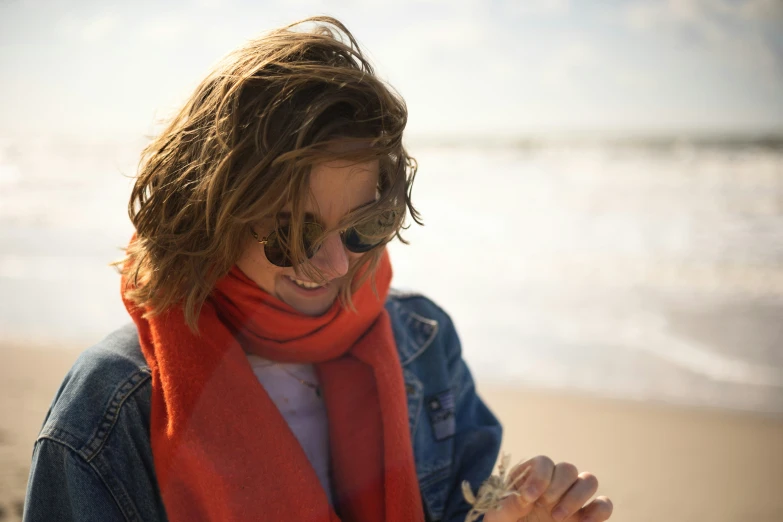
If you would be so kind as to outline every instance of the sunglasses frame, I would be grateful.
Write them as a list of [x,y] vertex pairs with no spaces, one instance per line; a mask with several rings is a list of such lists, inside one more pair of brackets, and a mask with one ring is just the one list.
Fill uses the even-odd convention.
[[[281,268],[286,268],[294,265],[292,264],[282,265],[272,262],[265,249],[267,244],[269,243],[269,239],[272,235],[277,233],[277,231],[273,231],[268,235],[262,238],[261,239],[252,227],[250,230],[254,238],[259,244],[264,245],[264,252],[265,256],[270,263]],[[383,240],[377,244],[361,252],[356,252],[350,249],[345,242],[345,233],[348,229],[340,232],[341,241],[346,249],[351,252],[357,254],[363,254],[381,246],[389,242],[391,239]],[[314,225],[320,228],[323,234],[324,227],[316,222],[308,221],[303,223],[303,225]],[[312,258],[312,256],[308,256],[308,260]],[[318,252],[316,251],[313,256]]]

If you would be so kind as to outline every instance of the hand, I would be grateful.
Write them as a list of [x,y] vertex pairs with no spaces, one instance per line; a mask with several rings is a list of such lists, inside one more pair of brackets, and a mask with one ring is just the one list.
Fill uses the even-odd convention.
[[576,467],[568,462],[555,465],[551,459],[545,456],[537,456],[526,461],[516,468],[510,478],[511,482],[529,468],[528,476],[515,486],[522,496],[511,495],[502,501],[500,510],[490,509],[485,515],[484,522],[602,522],[608,520],[612,513],[613,505],[607,497],[599,496],[587,505],[584,504],[597,492],[598,482],[595,476],[588,472],[579,473]]

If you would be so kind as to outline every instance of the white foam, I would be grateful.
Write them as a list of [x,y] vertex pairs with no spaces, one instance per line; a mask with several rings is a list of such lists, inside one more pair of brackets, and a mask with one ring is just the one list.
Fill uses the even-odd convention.
[[[753,409],[783,409],[783,369],[773,360],[743,358],[743,354],[689,340],[668,329],[663,313],[648,308],[639,296],[660,295],[673,302],[709,303],[770,299],[783,293],[783,152],[771,150],[680,149],[668,152],[619,149],[597,146],[531,149],[411,148],[421,165],[412,198],[427,224],[402,233],[413,245],[391,244],[396,285],[416,289],[436,299],[454,318],[470,363],[484,379],[500,378],[552,387],[575,387],[640,397],[660,397]],[[80,306],[93,310],[89,315],[73,313],[61,321],[29,319],[42,308],[38,297],[4,308],[3,335],[54,337],[109,330],[125,319],[118,298],[117,280],[105,265],[116,257],[132,231],[126,213],[130,181],[121,175],[131,173],[135,160],[131,145],[77,144],[43,140],[29,144],[3,143],[0,147],[0,290],[46,297],[47,314]]]

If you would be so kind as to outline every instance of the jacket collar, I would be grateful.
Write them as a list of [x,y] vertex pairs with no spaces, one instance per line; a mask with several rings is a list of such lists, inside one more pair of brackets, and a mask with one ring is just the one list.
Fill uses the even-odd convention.
[[400,298],[407,295],[391,289],[386,306],[391,318],[392,326],[401,362],[403,367],[415,360],[434,340],[438,331],[438,322],[434,319],[428,318],[411,311],[400,303]]

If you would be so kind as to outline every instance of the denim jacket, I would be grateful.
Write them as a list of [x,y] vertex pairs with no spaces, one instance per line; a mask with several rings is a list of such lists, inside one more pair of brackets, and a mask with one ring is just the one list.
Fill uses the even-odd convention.
[[[135,325],[129,324],[82,353],[58,390],[34,446],[23,520],[27,522],[109,521],[144,522],[166,521],[166,515],[156,482],[149,433],[151,382],[150,370],[141,352]],[[405,382],[411,439],[426,521],[463,522],[470,507],[463,499],[461,485],[463,480],[469,481],[474,491],[491,474],[500,448],[502,429],[497,419],[477,395],[471,373],[462,358],[459,339],[449,316],[429,299],[416,294],[403,294],[392,291],[386,305],[392,324]]]

